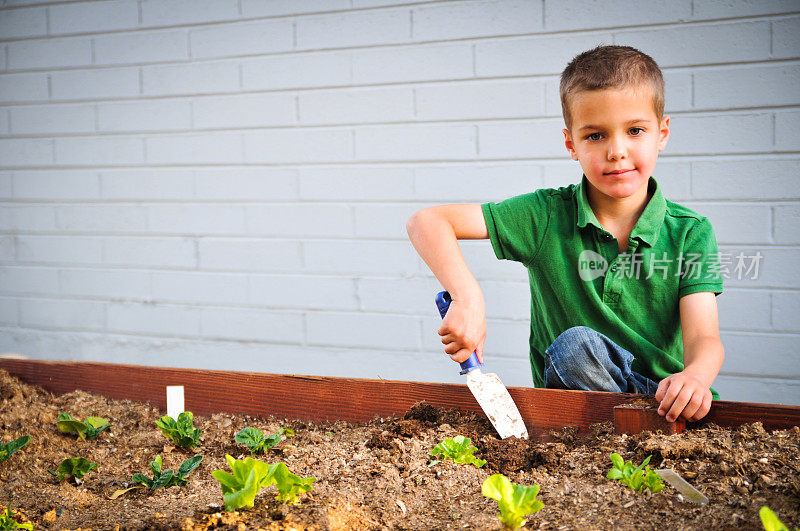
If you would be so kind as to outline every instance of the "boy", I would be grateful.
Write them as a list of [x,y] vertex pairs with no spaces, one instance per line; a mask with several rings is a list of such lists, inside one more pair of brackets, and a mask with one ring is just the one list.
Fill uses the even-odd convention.
[[486,323],[483,294],[460,253],[457,239],[489,239],[498,258],[520,261],[528,268],[531,293],[530,359],[535,387],[655,394],[660,412],[668,420],[699,420],[707,414],[716,391],[709,389],[720,369],[725,354],[719,337],[716,296],[723,291],[716,242],[709,220],[664,198],[652,174],[658,155],[668,143],[670,118],[664,115],[663,81],[660,69],[649,55],[627,46],[601,46],[576,56],[563,72],[560,85],[566,150],[584,171],[580,184],[554,189],[543,189],[497,203],[478,205],[447,205],[422,209],[410,218],[406,227],[413,245],[454,300],[439,330],[445,352],[455,361],[464,361],[475,349],[482,362]]

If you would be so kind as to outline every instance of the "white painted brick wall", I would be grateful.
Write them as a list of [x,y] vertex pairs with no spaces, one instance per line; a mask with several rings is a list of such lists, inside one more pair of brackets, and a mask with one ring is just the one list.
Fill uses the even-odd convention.
[[153,31],[99,35],[93,39],[95,64],[102,65],[145,63],[185,60],[189,58],[189,47],[187,43],[187,32],[183,30],[168,30],[166,31]]
[[0,102],[8,102],[40,101],[48,99],[48,88],[49,82],[47,74],[6,74],[0,75]]
[[291,19],[279,19],[248,23],[229,24],[191,30],[189,34],[189,44],[193,58],[210,58],[271,53],[292,50],[294,35],[294,25]]
[[91,133],[95,131],[96,124],[94,106],[87,104],[54,104],[50,105],[33,105],[9,108],[10,117],[9,121],[12,134],[27,135],[48,134],[82,133]]
[[[455,367],[441,354],[433,298],[439,284],[406,240],[404,223],[411,212],[433,203],[494,201],[540,188],[576,183],[580,168],[564,154],[557,76],[572,56],[599,43],[631,44],[653,55],[664,70],[672,136],[655,172],[667,196],[711,218],[723,254],[762,254],[758,278],[729,278],[718,304],[727,360],[715,385],[727,399],[800,404],[800,143],[800,6],[796,1],[658,0],[636,11],[614,0],[303,0],[77,0],[70,3],[6,0],[0,8],[0,349],[36,357],[410,380],[459,381]],[[530,385],[527,345],[529,303],[526,271],[518,264],[497,261],[487,242],[463,242],[462,248],[486,295],[488,320],[487,359],[509,385]]]

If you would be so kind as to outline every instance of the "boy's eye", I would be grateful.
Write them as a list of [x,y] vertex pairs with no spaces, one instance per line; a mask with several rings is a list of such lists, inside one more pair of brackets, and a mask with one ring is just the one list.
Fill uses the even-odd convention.
[[636,136],[644,132],[644,129],[640,127],[634,127],[630,129],[629,128],[629,133],[634,136]]
[[600,140],[601,136],[601,134],[599,133],[593,133],[589,135],[585,138],[591,141],[596,141]]

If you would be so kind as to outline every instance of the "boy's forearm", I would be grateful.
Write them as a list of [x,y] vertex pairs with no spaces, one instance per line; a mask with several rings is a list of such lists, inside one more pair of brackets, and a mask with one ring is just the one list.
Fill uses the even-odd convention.
[[724,349],[719,337],[707,336],[701,336],[684,346],[684,372],[690,373],[700,378],[706,387],[710,387],[720,371],[724,358]]
[[470,271],[458,245],[458,240],[452,225],[442,216],[438,215],[435,210],[427,209],[418,212],[411,217],[407,224],[407,230],[412,243],[419,254],[445,289],[449,292],[453,300],[482,300],[483,296],[477,281]]

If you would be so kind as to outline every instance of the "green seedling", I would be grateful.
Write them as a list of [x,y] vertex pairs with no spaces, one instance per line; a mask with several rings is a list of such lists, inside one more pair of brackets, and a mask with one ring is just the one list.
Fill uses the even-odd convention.
[[242,508],[253,508],[254,500],[261,488],[269,486],[272,482],[269,464],[249,457],[244,460],[237,460],[226,454],[226,458],[232,473],[221,470],[212,471],[212,475],[221,485],[223,495],[225,510],[230,511]]
[[487,461],[476,458],[473,454],[478,449],[473,446],[471,439],[457,434],[454,438],[448,438],[439,443],[430,451],[429,455],[441,457],[431,462],[428,466],[432,466],[446,459],[451,459],[458,464],[473,464],[477,467],[482,467]]
[[175,445],[188,449],[194,448],[198,445],[201,431],[193,426],[193,416],[192,412],[187,411],[179,414],[177,420],[167,415],[156,421],[157,425],[165,436],[173,441]]
[[313,484],[316,480],[315,477],[302,478],[290,472],[284,463],[278,463],[274,465],[270,465],[270,471],[277,490],[279,494],[274,499],[289,505],[295,505],[299,503],[298,494],[313,491]]
[[508,528],[515,529],[522,527],[526,523],[525,516],[539,511],[543,506],[542,502],[536,499],[540,488],[539,485],[527,486],[512,484],[508,478],[501,474],[494,474],[485,480],[482,485],[482,495],[498,501],[500,512],[498,516],[501,522]]
[[[789,531],[788,527],[786,526],[770,508],[766,506],[762,506],[759,513],[760,518],[765,531]],[[796,527],[793,531],[799,531]]]
[[90,461],[82,457],[65,458],[59,465],[57,471],[48,470],[49,473],[56,477],[59,482],[63,480],[65,476],[71,476],[77,479],[82,479],[85,474],[97,468],[98,464]]
[[250,449],[252,455],[263,454],[266,450],[274,447],[284,439],[295,435],[295,432],[289,428],[280,428],[277,433],[266,437],[263,431],[253,427],[246,427],[235,434],[235,442],[242,444],[246,444]]
[[33,530],[33,523],[20,523],[16,518],[9,505],[4,512],[0,512],[0,530],[11,530],[20,529]]
[[283,462],[271,465],[249,457],[242,461],[234,459],[231,455],[226,455],[226,459],[233,473],[220,470],[213,471],[212,475],[221,485],[225,507],[227,511],[253,507],[255,497],[261,490],[275,484],[278,493],[276,500],[289,504],[298,504],[298,494],[313,490],[312,483],[316,481],[315,477],[301,478],[291,473]]
[[65,433],[69,433],[76,432],[81,440],[93,439],[97,438],[100,433],[110,427],[109,420],[101,417],[96,417],[92,416],[88,417],[82,422],[74,418],[70,415],[66,413],[60,413],[58,417],[57,424],[60,430]]
[[187,476],[198,467],[203,458],[203,455],[197,455],[184,461],[180,466],[176,472],[172,470],[162,471],[162,460],[160,455],[157,455],[155,459],[150,465],[153,475],[152,479],[140,473],[133,474],[132,482],[136,483],[140,483],[154,490],[162,487],[167,488],[173,486],[183,486],[187,484]]
[[25,447],[30,441],[31,437],[27,435],[14,440],[7,443],[0,443],[0,463],[10,458],[10,456],[19,450]]
[[613,463],[613,467],[607,474],[607,478],[616,480],[628,486],[636,492],[641,492],[646,489],[648,489],[655,494],[665,488],[663,482],[658,474],[650,468],[648,464],[652,456],[649,456],[637,467],[630,461],[625,462],[621,456],[615,452],[609,455]]

